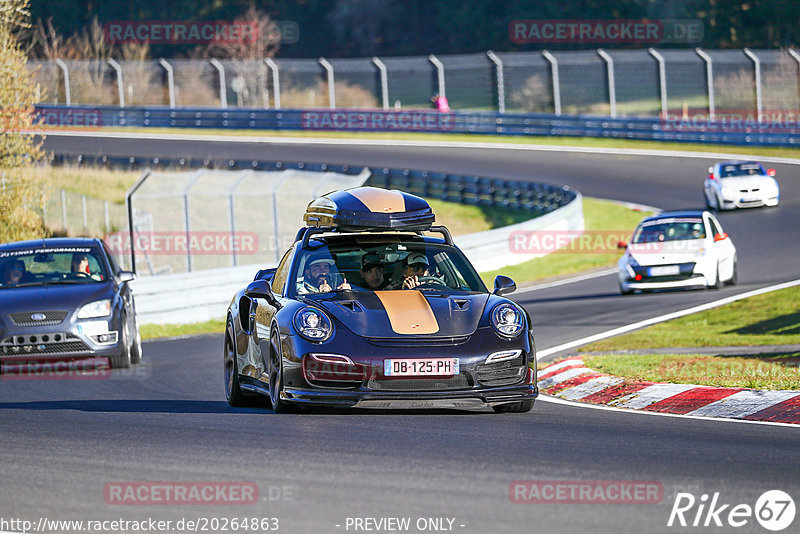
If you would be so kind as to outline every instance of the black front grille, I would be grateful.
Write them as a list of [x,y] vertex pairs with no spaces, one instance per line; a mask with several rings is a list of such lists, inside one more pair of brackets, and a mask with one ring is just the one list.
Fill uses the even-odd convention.
[[411,338],[365,338],[370,344],[381,347],[431,347],[446,346],[448,347],[465,343],[469,338],[469,336],[456,336],[452,337],[441,337],[423,338],[419,337]]
[[[32,311],[28,312],[17,312],[9,314],[10,317],[13,323],[18,326],[39,326],[60,324],[66,317],[69,311]],[[36,314],[41,314],[45,316],[45,319],[41,320],[33,320],[31,317]]]
[[11,356],[46,355],[72,353],[90,352],[91,350],[81,339],[70,333],[64,334],[31,335],[19,336],[12,336],[5,339],[0,343],[0,355]]
[[521,356],[512,360],[502,362],[478,365],[477,370],[477,377],[479,382],[486,386],[499,386],[510,385],[519,382],[524,378],[525,374],[524,358]]
[[464,373],[447,378],[406,378],[382,379],[373,377],[368,380],[367,387],[372,390],[397,391],[434,391],[447,390],[468,389],[473,385],[469,379]]

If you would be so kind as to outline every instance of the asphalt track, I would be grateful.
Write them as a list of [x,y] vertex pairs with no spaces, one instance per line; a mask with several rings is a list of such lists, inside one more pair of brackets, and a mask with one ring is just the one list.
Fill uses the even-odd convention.
[[[538,401],[531,414],[332,412],[277,416],[267,409],[230,409],[224,401],[221,373],[221,335],[146,342],[144,362],[131,373],[116,372],[107,380],[0,381],[0,518],[53,519],[171,519],[207,517],[277,517],[284,532],[354,532],[345,528],[348,517],[411,517],[411,533],[418,517],[454,517],[453,530],[463,532],[575,531],[592,532],[670,532],[667,522],[678,491],[719,496],[719,503],[753,505],[764,490],[781,489],[800,501],[800,470],[796,458],[800,435],[797,428],[606,411]],[[155,156],[203,156],[319,162],[440,170],[567,184],[588,195],[652,204],[667,209],[701,208],[701,182],[710,160],[690,157],[677,158],[487,149],[262,144],[81,139],[50,135],[45,147],[60,152]],[[776,164],[783,198],[780,207],[721,214],[720,220],[739,250],[740,285],[719,290],[620,297],[614,275],[514,295],[535,317],[537,345],[541,350],[601,331],[751,289],[799,278],[800,167]],[[254,481],[261,491],[259,504],[241,506],[107,505],[102,492],[106,484],[122,481],[189,481]],[[509,498],[509,485],[518,480],[642,480],[659,482],[665,491],[659,504],[515,504]],[[752,516],[740,532],[764,531]],[[697,505],[685,517],[693,522]],[[788,531],[796,531],[799,518]]]

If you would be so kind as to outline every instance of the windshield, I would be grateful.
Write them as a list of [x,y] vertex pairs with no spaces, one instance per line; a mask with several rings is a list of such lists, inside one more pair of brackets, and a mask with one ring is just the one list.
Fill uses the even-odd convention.
[[765,175],[766,173],[761,165],[755,162],[746,162],[748,163],[734,164],[725,164],[720,167],[720,178],[721,178],[756,175]]
[[99,249],[92,247],[64,247],[62,248],[35,248],[0,252],[0,288],[4,289],[8,288],[56,284],[82,284],[99,283],[107,280],[107,272]]
[[469,262],[458,249],[451,246],[418,242],[371,244],[347,243],[335,243],[312,250],[301,250],[297,261],[293,287],[294,295],[325,293],[338,290],[375,291],[413,289],[446,292],[487,292],[484,284]]
[[701,239],[706,237],[703,222],[701,218],[671,218],[669,219],[660,219],[644,222],[637,229],[633,238],[633,243],[638,244],[671,241],[684,240]]

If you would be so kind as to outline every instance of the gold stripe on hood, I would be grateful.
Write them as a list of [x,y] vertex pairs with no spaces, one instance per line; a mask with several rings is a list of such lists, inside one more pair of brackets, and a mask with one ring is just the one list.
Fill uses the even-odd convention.
[[387,190],[373,187],[365,187],[346,191],[355,197],[360,201],[373,213],[393,213],[406,211],[404,195],[400,192]]
[[420,291],[413,290],[375,291],[386,311],[393,331],[399,334],[433,334],[439,331],[438,323],[429,303]]

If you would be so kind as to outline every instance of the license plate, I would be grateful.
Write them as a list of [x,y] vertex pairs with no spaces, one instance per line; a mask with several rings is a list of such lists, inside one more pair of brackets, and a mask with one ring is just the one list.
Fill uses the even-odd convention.
[[676,265],[671,266],[661,266],[653,267],[649,268],[648,272],[649,276],[654,276],[652,277],[661,276],[665,276],[676,275],[680,273],[680,267]]
[[426,358],[422,359],[388,359],[384,360],[384,375],[393,377],[406,376],[453,376],[459,374],[459,360],[456,358]]

